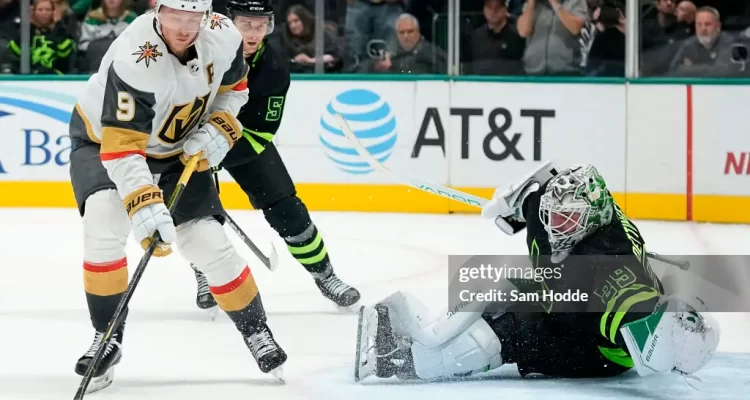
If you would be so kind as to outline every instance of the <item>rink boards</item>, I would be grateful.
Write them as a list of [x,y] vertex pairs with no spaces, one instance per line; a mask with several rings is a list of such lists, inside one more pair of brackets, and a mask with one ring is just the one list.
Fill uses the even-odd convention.
[[[552,159],[562,166],[580,162],[597,165],[626,213],[633,218],[750,223],[750,137],[746,123],[750,93],[749,86],[664,84],[483,82],[436,80],[293,80],[287,99],[270,99],[266,119],[279,118],[280,105],[284,106],[283,122],[274,140],[305,202],[311,210],[422,212],[477,212],[477,209],[402,185],[391,176],[369,168],[343,136],[331,116],[343,114],[364,144],[392,170],[488,197],[496,187],[515,182],[542,161]],[[0,207],[75,207],[68,177],[70,142],[66,125],[77,96],[83,91],[85,81],[23,81],[0,81],[0,124],[3,138],[0,154]],[[227,208],[249,208],[248,200],[228,176],[223,176],[222,197]]]

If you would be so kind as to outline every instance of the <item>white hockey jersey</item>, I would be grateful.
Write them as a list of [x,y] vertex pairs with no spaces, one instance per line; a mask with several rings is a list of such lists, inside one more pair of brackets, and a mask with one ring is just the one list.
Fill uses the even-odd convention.
[[123,199],[140,188],[154,183],[146,158],[167,158],[182,154],[185,140],[204,123],[210,124],[221,132],[233,144],[241,137],[242,127],[236,116],[248,100],[247,77],[248,70],[242,51],[242,36],[229,19],[215,13],[188,51],[188,61],[181,61],[171,53],[157,31],[154,11],[139,17],[115,40],[103,58],[98,72],[91,77],[75,108],[71,119],[70,134],[73,139],[100,143],[100,154],[102,163]]

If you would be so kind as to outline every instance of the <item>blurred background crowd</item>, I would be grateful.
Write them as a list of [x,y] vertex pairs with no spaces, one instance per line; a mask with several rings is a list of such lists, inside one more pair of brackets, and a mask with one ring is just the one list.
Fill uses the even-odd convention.
[[[624,77],[626,72],[626,50],[629,32],[635,32],[631,46],[637,54],[637,76],[717,77],[745,77],[750,39],[750,1],[724,0],[460,0],[458,11],[445,0],[276,0],[276,26],[267,43],[282,52],[288,60],[293,73],[316,73],[316,56],[322,54],[317,73],[381,73]],[[96,70],[103,55],[111,43],[135,18],[154,7],[154,0],[32,0],[28,14],[30,30],[30,74],[89,74]],[[22,15],[20,0],[0,0],[0,74],[20,73]],[[225,13],[225,0],[215,0],[215,12]],[[637,10],[639,15],[630,15],[629,10]]]

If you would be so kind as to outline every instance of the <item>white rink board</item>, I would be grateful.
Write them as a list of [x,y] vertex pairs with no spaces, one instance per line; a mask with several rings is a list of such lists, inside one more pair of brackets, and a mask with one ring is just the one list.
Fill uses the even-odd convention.
[[[742,86],[695,86],[693,90],[693,106],[696,111],[694,119],[694,170],[693,177],[695,194],[700,194],[749,196],[750,192],[750,112],[750,87]],[[735,157],[727,170],[728,153],[732,153]],[[739,175],[736,170],[742,171]]]
[[[354,173],[331,160],[339,154],[324,146],[324,140],[343,151],[353,151],[343,137],[325,131],[324,123],[331,121],[330,103],[335,111],[349,115],[356,132],[384,130],[371,138],[362,138],[366,145],[380,150],[387,166],[437,183],[460,187],[495,187],[507,184],[528,172],[542,160],[553,159],[559,164],[593,163],[602,171],[615,193],[686,194],[689,139],[692,134],[693,188],[695,194],[749,196],[748,172],[750,168],[750,137],[745,133],[747,106],[750,102],[750,91],[743,86],[693,86],[690,100],[688,85],[543,84],[531,83],[420,81],[340,81],[294,80],[290,89],[282,124],[275,140],[294,179],[299,183],[333,183],[393,184],[392,177],[372,171]],[[70,144],[66,122],[85,81],[1,81],[0,86],[0,121],[3,127],[3,145],[0,149],[0,181],[67,181]],[[490,159],[483,145],[492,129],[488,120],[494,110],[497,124],[503,126],[505,110],[512,119],[504,134],[508,141],[519,135],[515,147],[522,161],[509,152],[504,159]],[[370,92],[380,103],[358,105],[335,103],[340,95],[357,90]],[[507,150],[500,140],[490,136],[489,151],[498,155]],[[342,156],[338,161],[353,165],[364,163],[356,153]],[[550,115],[537,120],[539,130],[535,138],[535,119],[527,115],[537,109]],[[729,152],[741,173],[725,173]],[[356,116],[371,115],[373,120],[356,121]],[[379,106],[387,111],[378,115]]]

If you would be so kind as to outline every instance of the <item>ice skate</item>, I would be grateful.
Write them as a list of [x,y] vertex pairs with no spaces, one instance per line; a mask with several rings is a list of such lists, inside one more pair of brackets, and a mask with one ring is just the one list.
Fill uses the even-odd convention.
[[380,378],[385,378],[396,376],[400,379],[409,379],[415,377],[412,358],[409,344],[407,340],[397,338],[393,333],[390,321],[388,307],[379,304],[372,307],[360,306],[359,315],[354,377],[357,382],[370,376],[374,375]]
[[270,330],[267,325],[264,325],[250,336],[244,338],[247,346],[255,358],[259,368],[262,372],[271,374],[284,384],[283,370],[282,366],[287,361],[287,355],[275,340]]
[[201,309],[206,311],[209,320],[214,321],[218,312],[218,306],[210,290],[210,287],[204,274],[193,267],[196,276],[197,286],[196,305]]
[[355,305],[360,299],[360,294],[358,290],[339,279],[334,272],[330,264],[323,273],[312,273],[317,285],[323,296],[334,302],[339,308],[342,311],[354,312],[356,310]]
[[[89,385],[85,393],[92,393],[104,389],[112,384],[114,377],[114,366],[120,362],[122,355],[122,343],[124,328],[124,323],[114,334],[104,354],[104,357],[98,369],[91,380]],[[90,347],[82,357],[80,357],[76,364],[75,369],[77,375],[84,376],[96,353],[99,349],[105,332],[96,332],[92,343]]]

